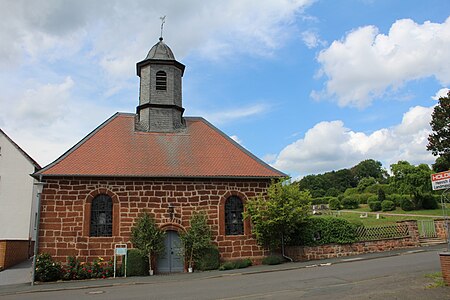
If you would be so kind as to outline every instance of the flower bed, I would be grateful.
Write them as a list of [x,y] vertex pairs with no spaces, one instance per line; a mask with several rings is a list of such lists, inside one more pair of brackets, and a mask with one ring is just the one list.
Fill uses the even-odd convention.
[[112,261],[105,262],[103,258],[99,257],[92,262],[85,263],[74,257],[68,257],[68,262],[64,265],[58,262],[55,262],[49,254],[43,253],[44,254],[39,254],[36,260],[35,280],[44,282],[48,281],[67,280],[75,280],[95,278],[105,278],[113,276],[113,265]]

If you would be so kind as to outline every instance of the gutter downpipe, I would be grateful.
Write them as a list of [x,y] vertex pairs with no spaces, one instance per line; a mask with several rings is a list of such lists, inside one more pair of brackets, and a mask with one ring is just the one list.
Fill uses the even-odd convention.
[[284,238],[284,234],[281,235],[282,249],[282,257],[286,258],[287,259],[291,262],[293,262],[293,259],[292,258],[285,255],[285,251]]
[[34,253],[32,266],[31,285],[32,286],[34,286],[35,281],[36,263],[38,251],[39,239],[40,222],[41,208],[41,195],[43,190],[44,182],[42,182],[42,175],[40,175],[39,178],[39,182],[33,183],[38,186],[37,199],[37,213],[35,241],[34,248]]

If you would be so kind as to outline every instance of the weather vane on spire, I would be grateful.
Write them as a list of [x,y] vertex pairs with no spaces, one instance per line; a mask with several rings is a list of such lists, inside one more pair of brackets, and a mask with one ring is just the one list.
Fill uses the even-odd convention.
[[162,16],[164,17],[160,17],[161,23],[161,31],[160,40],[164,39],[163,38],[163,27],[165,23],[165,20],[166,16]]

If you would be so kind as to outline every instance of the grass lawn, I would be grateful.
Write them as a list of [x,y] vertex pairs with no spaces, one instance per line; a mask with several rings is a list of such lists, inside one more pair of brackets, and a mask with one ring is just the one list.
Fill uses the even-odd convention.
[[[426,215],[434,216],[438,216],[442,217],[443,213],[441,208],[437,209],[427,210],[422,210],[404,211],[400,208],[398,206],[395,210],[386,212],[386,213],[405,214]],[[367,204],[361,204],[359,209],[354,209],[354,211],[363,212],[370,212],[370,209]],[[450,215],[450,204],[446,204],[447,208],[447,215]],[[379,212],[382,213],[384,212]]]
[[340,216],[335,212],[333,212],[333,216],[335,216],[343,218],[353,222],[361,222],[365,226],[371,226],[382,225],[393,224],[398,221],[411,220],[430,220],[430,217],[405,216],[390,216],[380,215],[379,219],[376,219],[376,214],[368,214],[367,218],[360,218],[360,214],[356,213],[344,212],[340,212]]

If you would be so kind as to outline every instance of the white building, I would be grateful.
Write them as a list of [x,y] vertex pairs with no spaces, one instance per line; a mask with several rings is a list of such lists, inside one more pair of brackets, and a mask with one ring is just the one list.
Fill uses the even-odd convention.
[[33,253],[33,243],[35,235],[37,204],[37,188],[34,184],[35,180],[29,175],[40,169],[40,166],[11,139],[0,128],[0,268],[7,268],[29,258]]

